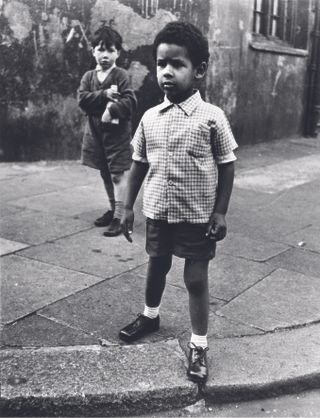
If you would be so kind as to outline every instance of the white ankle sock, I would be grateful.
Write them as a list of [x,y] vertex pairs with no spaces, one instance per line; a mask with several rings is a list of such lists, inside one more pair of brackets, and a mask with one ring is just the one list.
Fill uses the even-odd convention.
[[121,219],[124,209],[123,201],[115,201],[115,203],[114,218],[116,218]]
[[149,307],[146,305],[145,304],[143,315],[147,317],[152,319],[156,318],[159,314],[160,305],[157,307]]
[[190,342],[194,344],[196,346],[204,348],[208,347],[207,335],[199,335],[192,333],[191,336]]

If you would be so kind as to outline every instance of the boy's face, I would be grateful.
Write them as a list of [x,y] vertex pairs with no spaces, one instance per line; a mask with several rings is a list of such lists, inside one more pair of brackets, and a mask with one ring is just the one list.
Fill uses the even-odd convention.
[[207,66],[205,62],[201,63],[198,67],[195,67],[191,60],[186,47],[174,44],[160,43],[157,49],[157,57],[156,61],[157,69],[157,78],[159,86],[171,102],[178,103],[185,100],[193,94],[194,87],[196,80],[202,78],[205,74]]
[[108,69],[114,64],[116,60],[119,56],[119,52],[116,48],[115,45],[112,45],[107,47],[101,42],[95,47],[94,47],[92,52],[97,64],[101,66],[103,70],[107,70]]

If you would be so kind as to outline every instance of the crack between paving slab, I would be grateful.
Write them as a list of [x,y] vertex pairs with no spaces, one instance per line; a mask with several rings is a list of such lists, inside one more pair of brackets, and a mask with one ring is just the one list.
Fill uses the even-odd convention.
[[[228,321],[233,324],[238,325],[244,325],[262,332],[264,333],[268,332],[265,329],[261,328],[258,326],[246,323],[240,320],[235,321],[235,320],[226,316],[221,313],[221,314],[216,311],[212,313],[218,317],[226,319]],[[227,338],[241,337],[246,336],[251,336],[251,334],[245,334],[243,335],[231,337],[220,337],[220,339]],[[216,338],[219,339],[219,337]],[[255,335],[257,335],[256,333]]]
[[262,281],[275,272],[278,268],[275,268],[269,272],[265,275],[263,276],[251,285],[243,290],[235,296],[228,300],[225,306],[227,305],[234,300],[243,294],[250,289],[254,287],[254,286]]
[[[40,260],[31,256],[22,254],[18,254],[19,257],[39,262],[39,263],[48,265],[63,269],[73,272],[91,276],[98,278],[100,278],[103,280],[107,280],[110,279],[96,274],[83,271],[76,270],[66,266],[62,266],[51,262]],[[84,289],[87,289],[92,286],[89,286]],[[83,289],[82,289],[80,290],[85,290]]]
[[41,313],[37,313],[38,316],[44,318],[57,324],[65,326],[65,327],[76,331],[80,331],[98,340],[100,338],[98,337],[93,333],[88,330],[72,325],[64,321],[51,316],[46,315]]
[[[78,293],[78,292],[83,290],[88,289],[106,280],[111,280],[123,274],[132,272],[136,269],[140,268],[148,263],[149,262],[145,262],[122,272],[114,275],[115,276],[107,277],[101,276],[91,272],[83,271],[76,270],[66,266],[62,266],[54,263],[42,260],[40,260],[29,255],[22,254],[18,254],[19,257],[39,262],[40,263],[45,264],[59,268],[61,268],[69,271],[86,275],[98,278],[102,278],[101,279],[98,283],[95,283],[76,292],[74,294]],[[137,276],[141,277],[145,277],[143,275],[137,274]],[[61,299],[61,300],[65,298],[65,297]]]
[[[242,259],[249,261],[250,261],[258,263],[262,263],[260,264],[267,262],[276,257],[292,249],[293,248],[297,248],[289,245],[290,244],[284,244],[289,247],[280,252],[279,253],[262,260],[258,260],[256,259],[243,256],[239,255],[235,255],[226,251],[221,250],[221,254],[224,255],[230,256],[230,255],[235,258]],[[274,241],[271,241],[277,244],[279,243],[275,241]],[[270,243],[270,241],[269,241],[265,241],[263,242]]]
[[[102,282],[102,281],[109,280],[113,279],[123,274],[131,272],[135,269],[137,269],[141,267],[146,264],[147,264],[147,262],[129,269],[110,277],[106,277],[98,275],[97,274],[85,271],[77,270],[71,268],[66,266],[62,266],[54,263],[42,260],[40,260],[29,255],[19,254],[18,255],[19,257],[39,262],[40,263],[45,264],[59,268],[61,268],[69,271],[86,275],[102,279],[97,283],[95,283],[83,289],[79,290],[80,291],[91,288],[92,287]],[[143,276],[138,274],[139,277],[145,277]],[[78,293],[78,291],[74,293],[74,294]],[[64,299],[63,297],[61,300]]]
[[288,237],[287,236],[297,232],[302,231],[314,225],[311,223],[310,223],[308,224],[290,232],[287,232],[289,233],[283,235],[284,237]]
[[310,253],[318,255],[320,254],[319,251],[311,249],[304,247],[299,247],[295,246],[292,248],[296,248],[295,249]]
[[[42,245],[46,244],[50,244],[54,243],[59,240],[62,239],[70,237],[88,230],[94,229],[95,228],[90,226],[75,232],[62,236],[53,239],[49,239],[45,241],[38,243],[35,244],[27,242],[19,241],[15,241],[11,239],[10,240],[10,241],[15,242],[19,242],[19,243],[27,245],[29,247],[26,247],[16,250],[4,255],[16,254],[17,253],[30,248],[35,248]],[[27,258],[29,257],[24,256]]]
[[[21,206],[12,202],[22,199],[35,198],[40,197],[46,195],[51,195],[58,192],[63,191],[70,189],[72,189],[72,190],[76,187],[90,187],[90,186],[95,184],[95,181],[93,181],[88,183],[72,186],[61,186],[53,187],[53,190],[36,194],[32,194],[31,196],[24,196],[20,198],[16,198],[6,201],[11,205],[15,207],[20,208],[21,207],[26,208],[26,206]],[[53,186],[54,183],[47,182],[46,185]],[[36,173],[28,174],[31,176],[36,175]],[[24,175],[18,176],[22,178],[26,175]],[[45,213],[47,212],[38,210],[39,212],[43,212]],[[2,180],[6,181],[6,178]]]
[[282,332],[287,332],[293,330],[304,328],[320,324],[320,320],[317,320],[311,321],[307,323],[302,324],[298,324],[282,327],[278,327],[271,330],[266,330],[257,326],[250,324],[244,322],[240,320],[237,322],[226,316],[217,314],[217,316],[223,317],[224,318],[230,322],[235,324],[236,325],[238,324],[245,325],[263,332],[262,334],[247,334],[231,336],[223,337],[215,337],[215,339],[224,339],[250,337],[255,337],[259,336],[262,337],[263,335],[274,334]]
[[[288,252],[293,249],[304,251],[304,252],[319,255],[319,252],[315,250],[309,249],[304,248],[306,247],[298,247],[293,245],[287,244],[285,244],[289,246],[289,248],[265,260],[262,262],[268,262],[274,258],[284,254],[284,253]],[[253,261],[255,260],[250,260]],[[294,271],[296,271],[295,269]],[[303,272],[302,274],[304,274]]]
[[137,269],[148,263],[144,263],[138,266],[133,267],[133,268],[117,274],[111,277],[103,278],[102,276],[98,276],[90,273],[83,272],[65,267],[60,266],[55,264],[37,260],[31,257],[27,257],[19,254],[19,257],[34,260],[40,263],[45,264],[64,269],[77,273],[88,275],[102,279],[98,282],[91,285],[78,290],[63,297],[54,301],[44,305],[34,310],[11,321],[5,323],[5,325],[11,325],[16,322],[28,317],[34,314],[38,314],[39,311],[44,309],[58,302],[60,302],[70,297],[78,294],[102,283],[105,281],[109,281],[127,273],[131,273],[135,269]]
[[167,286],[170,286],[180,290],[186,290],[185,286],[181,286],[177,284],[167,283]]
[[[219,301],[224,302],[222,303],[227,304],[229,301],[226,299],[221,298],[213,295],[212,294],[210,295]],[[210,306],[212,304],[210,301]]]
[[[311,321],[307,323],[303,324],[291,325],[287,327],[276,328],[272,330],[267,330],[256,325],[249,324],[245,322],[238,320],[238,323],[263,332],[263,334],[276,332],[278,330],[285,330],[296,329],[309,325],[320,323],[320,320]],[[268,273],[260,279],[250,286],[248,287],[228,301],[227,302],[223,307],[228,305],[231,302],[262,281],[275,272],[279,268],[275,268]],[[221,313],[217,312],[221,309],[219,307],[218,310],[213,312],[212,313],[217,316],[220,317],[224,318],[233,323],[234,323],[236,326],[237,322],[226,316]],[[251,336],[249,335],[243,335],[246,336]],[[228,338],[230,337],[225,337]]]
[[[96,228],[93,226],[87,226],[89,227],[84,227],[84,228],[78,231],[73,232],[69,234],[49,240],[46,241],[41,244],[50,243],[48,244],[54,243],[59,240],[62,239],[74,236],[85,231],[88,231]],[[64,219],[66,219],[65,217]]]

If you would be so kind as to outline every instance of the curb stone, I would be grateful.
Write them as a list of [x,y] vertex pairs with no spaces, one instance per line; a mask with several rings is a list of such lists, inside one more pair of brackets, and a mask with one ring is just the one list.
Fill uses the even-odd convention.
[[104,347],[98,346],[55,347],[35,349],[9,350],[2,350],[0,354],[2,365],[2,392],[1,409],[3,414],[9,416],[104,416],[135,415],[188,406],[202,397],[216,403],[228,401],[246,400],[306,389],[320,387],[320,323],[297,329],[281,331],[275,333],[237,338],[211,339],[208,357],[209,367],[209,377],[206,387],[198,391],[198,387],[186,378],[186,359],[177,339],[149,344]]
[[0,353],[2,365],[1,367],[2,393],[1,407],[2,413],[8,416],[40,416],[114,416],[144,413],[185,406],[196,401],[198,397],[197,386],[185,379],[185,368],[182,360],[184,356],[176,339],[166,342],[140,345],[111,347],[105,348],[98,346],[61,347],[17,350],[4,350]]
[[211,366],[212,371],[204,391],[204,396],[214,402],[241,401],[257,398],[273,396],[285,393],[290,393],[312,388],[320,388],[320,323],[293,329],[288,329],[261,335],[248,336],[239,338],[213,339],[209,340],[210,349],[208,353],[208,361]]

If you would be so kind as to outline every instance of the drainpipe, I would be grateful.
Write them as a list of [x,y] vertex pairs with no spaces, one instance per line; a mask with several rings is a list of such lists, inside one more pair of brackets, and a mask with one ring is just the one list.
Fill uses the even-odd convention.
[[311,34],[312,40],[311,45],[309,69],[308,97],[306,121],[306,134],[309,136],[316,136],[320,131],[320,0],[315,0],[315,15],[314,28]]

